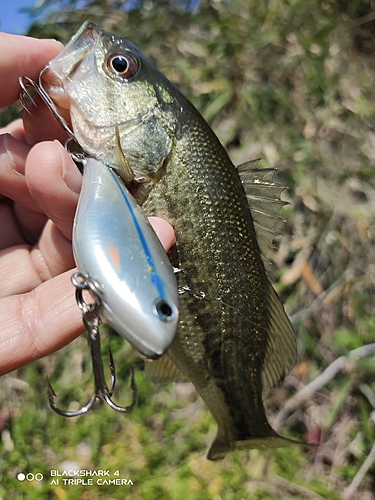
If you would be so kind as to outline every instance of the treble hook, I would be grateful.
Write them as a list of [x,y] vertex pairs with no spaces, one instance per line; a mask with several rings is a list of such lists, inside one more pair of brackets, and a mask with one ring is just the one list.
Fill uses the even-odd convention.
[[30,78],[25,76],[19,78],[19,83],[21,87],[20,97],[20,101],[24,109],[31,115],[30,111],[25,100],[25,95],[33,105],[36,106],[36,104],[34,100],[28,91],[28,88],[33,88],[42,99],[47,106],[53,114],[56,119],[63,128],[67,133],[72,140],[77,141],[73,132],[70,128],[66,122],[60,115],[54,103],[48,94],[45,90],[42,83],[42,76],[49,68],[48,64],[40,73],[38,79],[38,84]]
[[[111,385],[109,390],[108,388],[105,379],[101,355],[99,327],[99,309],[101,305],[100,294],[100,290],[97,284],[84,273],[76,272],[72,277],[72,281],[76,289],[76,297],[77,303],[82,312],[83,321],[87,330],[91,353],[94,378],[94,385],[95,389],[94,394],[86,405],[76,411],[68,411],[60,409],[56,404],[54,400],[56,395],[48,379],[48,397],[51,408],[57,413],[66,417],[73,417],[85,414],[91,409],[97,399],[104,401],[114,410],[125,413],[130,412],[135,406],[137,402],[137,387],[135,381],[135,376],[133,367],[131,367],[131,380],[130,387],[133,393],[132,403],[125,407],[118,406],[111,399],[115,387],[116,379],[115,367],[111,351],[110,352]],[[85,302],[83,298],[83,291],[88,290],[95,301],[91,303]]]

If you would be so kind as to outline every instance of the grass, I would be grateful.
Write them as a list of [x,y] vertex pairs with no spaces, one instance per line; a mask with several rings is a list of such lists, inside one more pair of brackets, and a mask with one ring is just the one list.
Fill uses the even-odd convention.
[[[43,24],[33,24],[31,35],[55,36],[66,42],[88,16],[107,29],[131,39],[190,98],[207,119],[237,164],[261,156],[263,166],[281,165],[280,178],[290,188],[285,196],[291,204],[283,210],[287,221],[274,260],[272,279],[293,321],[299,340],[299,363],[280,387],[273,390],[267,401],[270,420],[275,423],[281,408],[337,359],[362,346],[375,342],[374,300],[375,282],[375,187],[374,183],[375,139],[374,75],[375,31],[371,1],[268,0],[263,2],[232,0],[228,3],[203,2],[200,15],[184,15],[149,1],[146,8],[127,14],[106,10],[104,2],[92,2],[89,15],[83,10],[52,12]],[[139,406],[125,417],[100,406],[83,418],[66,420],[49,411],[46,395],[45,373],[52,374],[54,387],[67,407],[70,401],[86,402],[92,394],[86,343],[82,338],[52,356],[2,378],[0,393],[2,432],[0,467],[0,494],[1,498],[92,499],[262,499],[341,499],[370,452],[374,442],[375,370],[374,356],[347,362],[334,378],[277,423],[285,436],[322,442],[318,448],[297,447],[266,451],[237,452],[218,463],[208,462],[204,455],[216,432],[214,421],[190,384],[175,384],[165,389],[157,389],[145,379],[139,362],[124,343],[111,334],[109,338],[120,377],[115,397],[120,404],[129,402],[127,368],[135,362],[140,395]],[[62,469],[64,465],[87,470],[112,469],[135,483],[129,486],[97,486],[50,484],[50,469]],[[375,467],[374,463],[350,498],[366,500],[375,499]],[[20,472],[39,472],[46,476],[45,481],[19,482],[15,476]]]

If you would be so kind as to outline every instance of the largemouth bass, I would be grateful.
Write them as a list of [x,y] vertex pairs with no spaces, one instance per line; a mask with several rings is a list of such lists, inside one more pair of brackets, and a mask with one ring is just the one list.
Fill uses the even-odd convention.
[[164,357],[146,366],[151,378],[159,383],[167,383],[182,374],[192,381],[217,422],[218,433],[206,457],[216,460],[232,450],[283,446],[289,441],[276,433],[268,423],[261,395],[279,383],[294,365],[296,358],[295,334],[282,305],[265,272],[259,245],[265,246],[274,238],[273,228],[279,217],[281,187],[273,182],[273,169],[259,170],[251,162],[236,168],[212,130],[195,108],[181,93],[131,42],[102,30],[94,23],[89,21],[84,24],[59,56],[50,63],[50,70],[59,83],[52,83],[47,90],[59,105],[69,107],[74,133],[83,149],[89,154],[116,169],[146,214],[162,217],[172,225],[176,234],[176,244],[170,254],[173,265],[179,269],[180,303],[179,327],[174,342]]

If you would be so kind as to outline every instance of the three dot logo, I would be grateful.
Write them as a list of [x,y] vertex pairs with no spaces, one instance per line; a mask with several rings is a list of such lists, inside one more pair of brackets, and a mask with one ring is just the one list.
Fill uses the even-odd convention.
[[23,474],[25,473],[20,473],[17,475],[17,479],[20,481],[24,481],[24,480],[28,481],[32,481],[34,480],[38,481],[42,481],[43,477],[43,474],[39,473],[34,474],[32,473]]

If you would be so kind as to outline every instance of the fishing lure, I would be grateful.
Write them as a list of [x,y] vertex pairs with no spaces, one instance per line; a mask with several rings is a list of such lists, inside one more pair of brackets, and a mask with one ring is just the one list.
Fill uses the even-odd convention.
[[100,314],[104,320],[146,357],[151,359],[160,357],[168,348],[172,342],[176,333],[178,320],[178,291],[173,269],[163,248],[142,210],[121,180],[112,169],[95,159],[89,157],[84,163],[83,184],[73,226],[73,252],[78,269],[89,276],[97,285],[96,290],[101,302]]

